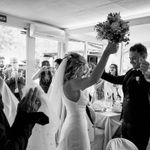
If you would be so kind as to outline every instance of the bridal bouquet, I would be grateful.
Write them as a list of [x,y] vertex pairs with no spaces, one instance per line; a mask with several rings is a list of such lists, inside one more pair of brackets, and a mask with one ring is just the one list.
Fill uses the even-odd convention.
[[122,42],[126,42],[127,45],[129,42],[129,27],[128,23],[130,22],[126,21],[123,21],[125,20],[121,19],[120,13],[111,13],[109,14],[108,15],[107,20],[105,22],[99,23],[96,25],[95,24],[95,29],[97,33],[97,38],[103,40],[101,39],[106,39],[112,42],[118,43]]

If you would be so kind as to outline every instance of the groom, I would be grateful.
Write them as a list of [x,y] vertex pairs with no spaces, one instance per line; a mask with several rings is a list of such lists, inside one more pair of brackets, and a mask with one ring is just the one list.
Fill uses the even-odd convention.
[[122,112],[121,116],[122,122],[122,137],[127,139],[131,141],[137,146],[139,150],[146,150],[148,143],[150,135],[150,102],[149,98],[150,86],[150,82],[146,81],[145,75],[148,69],[149,65],[150,64],[146,61],[147,55],[147,50],[145,46],[139,43],[132,46],[129,51],[129,56],[130,62],[133,67],[133,68],[128,71],[125,75],[115,77],[105,72],[103,73],[102,78],[103,79],[115,84],[119,84],[123,85],[123,90],[124,96]]

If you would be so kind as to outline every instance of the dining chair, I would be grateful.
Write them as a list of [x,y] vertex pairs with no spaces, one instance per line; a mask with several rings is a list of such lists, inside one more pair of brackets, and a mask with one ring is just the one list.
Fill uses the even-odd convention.
[[122,136],[122,135],[121,131],[122,133],[121,129],[122,131],[121,121],[112,120],[112,122],[113,126],[117,127],[114,132],[112,136],[112,140],[114,138],[121,138]]
[[106,150],[138,150],[138,149],[135,144],[128,140],[124,138],[113,138],[115,139],[111,139],[108,143],[106,147]]
[[103,149],[104,133],[104,129],[101,128],[96,126],[96,116],[95,112],[92,108],[92,107],[89,106],[89,108],[88,106],[89,110],[92,120],[92,124],[91,121],[90,123],[88,118],[89,129],[90,139],[91,146],[91,150],[101,150]]

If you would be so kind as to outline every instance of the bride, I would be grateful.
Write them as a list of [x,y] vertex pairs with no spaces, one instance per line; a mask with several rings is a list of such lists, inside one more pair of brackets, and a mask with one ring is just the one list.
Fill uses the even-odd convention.
[[55,113],[59,116],[61,112],[61,99],[64,104],[66,108],[67,112],[67,116],[66,117],[63,125],[61,131],[59,142],[57,149],[58,150],[90,150],[90,141],[89,141],[87,125],[86,114],[85,108],[88,102],[88,95],[86,91],[86,89],[94,84],[98,81],[102,74],[107,61],[110,54],[117,52],[118,46],[118,44],[116,44],[109,42],[99,62],[90,77],[86,77],[85,75],[87,72],[87,65],[85,59],[80,55],[76,53],[71,53],[66,56],[56,72],[51,91],[49,97],[50,100],[53,100],[53,103],[52,103]]

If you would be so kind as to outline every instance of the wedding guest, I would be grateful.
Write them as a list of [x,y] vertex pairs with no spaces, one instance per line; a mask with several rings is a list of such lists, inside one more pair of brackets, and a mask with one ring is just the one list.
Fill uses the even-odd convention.
[[60,58],[56,58],[58,59],[55,59],[54,63],[54,67],[52,68],[51,69],[52,76],[54,76],[56,71],[61,63],[62,61],[62,59]]
[[41,68],[33,75],[32,79],[35,80],[39,78],[39,84],[42,88],[45,93],[47,93],[51,83],[52,79],[52,75],[50,69],[50,65],[49,61],[45,60],[42,62]]
[[0,77],[3,79],[5,79],[4,68],[0,66]]
[[91,74],[95,68],[96,66],[93,62],[89,62],[88,64],[89,68],[89,74]]
[[105,80],[101,79],[95,84],[96,94],[96,99],[99,100],[104,100],[104,81]]
[[[121,102],[121,93],[119,85],[110,83],[110,82],[105,81],[104,84],[104,94],[105,100],[109,99],[113,102],[111,103],[114,104],[116,100],[120,99]],[[109,67],[109,74],[110,74],[114,76],[118,76],[118,66],[115,64],[111,64]]]
[[55,60],[54,63],[55,70],[57,70],[62,61],[62,60],[63,59],[59,58]]
[[[89,100],[92,104],[95,100],[96,91],[95,86],[96,84],[93,85],[88,88],[89,94]],[[93,62],[88,62],[88,71],[87,69],[88,73],[88,76],[92,76],[91,75],[96,66]],[[86,72],[85,73],[86,75]]]
[[25,78],[23,77],[22,70],[20,69],[16,70],[15,72],[15,70],[11,72],[11,76],[5,80],[6,83],[12,92],[20,102],[21,98],[22,100],[23,93],[22,91],[25,85]]
[[111,64],[109,67],[109,73],[115,76],[118,76],[118,66],[115,64]]
[[3,79],[5,79],[5,74],[4,73],[5,67],[4,62],[5,58],[2,56],[0,56],[0,77]]
[[150,135],[150,103],[149,96],[150,86],[150,82],[147,81],[145,77],[145,73],[147,72],[149,65],[150,64],[146,61],[147,55],[147,50],[146,48],[143,44],[139,43],[130,47],[129,54],[130,64],[131,62],[132,68],[124,75],[118,76],[114,76],[108,73],[104,72],[102,76],[102,78],[114,84],[121,84],[123,87],[124,98],[123,103],[123,107],[121,116],[122,122],[122,137],[127,139],[131,141],[137,146],[139,150],[146,150],[148,143]]
[[6,80],[12,76],[12,72],[17,71],[18,71],[18,67],[19,67],[17,58],[12,58],[10,61],[10,63],[8,67],[4,70],[5,77],[5,81]]
[[[16,117],[14,123],[10,126],[3,110],[4,108],[4,104],[2,95],[0,93],[0,149],[3,150],[26,150],[27,144],[28,144],[28,140],[32,133],[32,130],[36,122],[37,123],[43,125],[49,123],[48,118],[45,114],[41,112],[37,112],[41,104],[41,102],[39,98],[38,97],[38,93],[37,88],[33,89],[29,89],[29,90],[24,98],[20,101],[18,105]],[[1,84],[3,83],[2,81]]]

